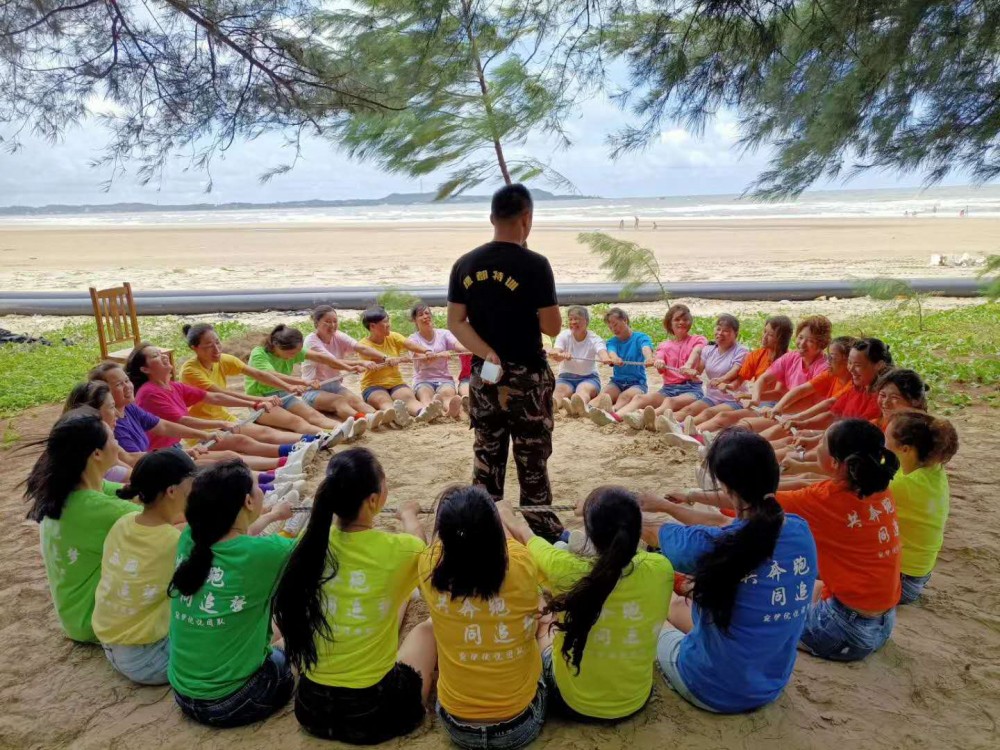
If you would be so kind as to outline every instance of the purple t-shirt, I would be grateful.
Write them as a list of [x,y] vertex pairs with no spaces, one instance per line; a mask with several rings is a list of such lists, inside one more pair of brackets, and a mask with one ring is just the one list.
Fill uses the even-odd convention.
[[828,364],[824,356],[817,357],[810,366],[805,367],[801,353],[797,351],[789,351],[773,362],[767,372],[775,377],[783,384],[786,392],[809,381],[828,368]]
[[[455,382],[449,370],[449,359],[441,358],[428,361],[414,358],[414,384],[425,382],[436,384]],[[433,329],[433,342],[428,342],[418,331],[409,336],[409,341],[436,353],[456,350],[460,344],[450,331],[439,329]]]
[[117,420],[114,430],[116,440],[121,448],[129,453],[144,453],[150,450],[150,440],[147,432],[155,428],[161,419],[131,402],[123,409],[123,416]]
[[[723,353],[716,344],[712,343],[702,349],[701,358],[704,365],[704,374],[708,380],[720,377],[736,366],[741,365],[748,352],[747,348],[741,344],[736,343]],[[719,400],[729,400],[734,397],[715,388],[706,388],[706,397]]]

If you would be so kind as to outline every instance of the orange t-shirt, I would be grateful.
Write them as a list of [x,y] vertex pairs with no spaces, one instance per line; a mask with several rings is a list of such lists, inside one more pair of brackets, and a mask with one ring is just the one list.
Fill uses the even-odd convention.
[[849,376],[844,380],[839,380],[830,370],[826,370],[821,373],[808,382],[813,388],[817,397],[817,402],[831,398],[835,399],[852,388],[853,382]]
[[760,348],[748,354],[744,360],[738,374],[738,379],[744,382],[755,380],[765,373],[773,362],[773,352],[765,348]]
[[882,611],[894,608],[900,599],[901,541],[895,506],[888,490],[861,499],[841,482],[827,480],[800,490],[777,492],[777,500],[787,513],[797,514],[808,522],[816,542],[820,577],[824,584],[822,598],[835,597],[847,607],[870,611]]

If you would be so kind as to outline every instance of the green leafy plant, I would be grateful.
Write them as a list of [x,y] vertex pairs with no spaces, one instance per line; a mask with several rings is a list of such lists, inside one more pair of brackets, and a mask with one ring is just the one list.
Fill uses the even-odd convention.
[[855,285],[856,290],[875,300],[890,301],[897,301],[897,311],[906,312],[908,308],[914,308],[917,316],[917,325],[919,332],[924,330],[923,304],[928,294],[919,292],[906,280],[891,278],[877,278],[862,281]]
[[580,233],[577,239],[581,244],[588,245],[592,254],[598,258],[600,267],[608,273],[613,280],[624,285],[620,295],[623,300],[633,296],[638,288],[644,284],[653,284],[658,285],[663,302],[669,302],[669,294],[663,282],[661,269],[653,251],[630,241],[618,239],[601,232]]
[[995,300],[1000,298],[1000,255],[988,255],[985,266],[977,273],[977,277],[981,279],[985,279],[984,294],[988,297]]

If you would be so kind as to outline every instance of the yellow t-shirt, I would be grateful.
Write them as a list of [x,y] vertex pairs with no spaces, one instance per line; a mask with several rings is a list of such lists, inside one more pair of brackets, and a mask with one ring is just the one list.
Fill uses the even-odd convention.
[[92,625],[97,638],[103,643],[111,645],[141,645],[155,643],[168,635],[170,606],[167,589],[174,572],[176,551],[180,534],[178,529],[168,524],[149,526],[137,524],[137,512],[122,516],[110,530],[104,542],[100,580],[96,592]]
[[[662,555],[642,551],[633,556],[631,568],[619,581],[607,599],[598,620],[590,631],[578,674],[566,663],[561,652],[565,637],[561,630],[555,633],[552,656],[554,677],[561,696],[570,708],[587,716],[604,719],[614,719],[627,716],[639,710],[650,696],[658,636],[668,614],[674,574],[670,561]],[[590,572],[595,561],[554,547],[538,536],[529,540],[528,549],[555,593],[565,593]]]
[[[219,362],[215,363],[209,368],[204,367],[195,356],[185,362],[180,371],[180,382],[210,391],[215,387],[223,389],[228,389],[227,378],[244,373],[246,366],[241,360],[234,356],[227,354],[222,354]],[[215,405],[203,401],[188,408],[190,416],[202,419],[212,420],[237,421],[235,417],[223,406]]]
[[[364,390],[371,387],[380,387],[389,389],[406,384],[398,367],[390,367],[386,366],[372,371],[367,371],[362,374],[360,386]],[[357,344],[375,349],[388,357],[398,357],[409,353],[405,346],[406,338],[397,332],[392,331],[381,344],[376,344],[368,337],[363,338]],[[362,358],[373,359],[364,355],[359,353]]]
[[919,468],[907,474],[899,470],[888,487],[895,501],[902,546],[901,571],[906,575],[920,577],[933,572],[943,541],[944,531],[950,509],[950,489],[947,474],[943,466],[939,464],[934,466]]
[[317,636],[317,664],[305,674],[312,682],[335,687],[360,688],[371,687],[380,681],[396,663],[399,643],[398,630],[398,610],[416,587],[418,557],[427,545],[416,537],[405,533],[395,534],[376,529],[348,533],[333,527],[330,533],[330,548],[338,561],[338,575],[323,585],[326,616],[334,641]]
[[438,649],[439,678],[437,687],[438,699],[445,710],[456,717],[471,721],[500,721],[512,718],[524,711],[534,698],[541,673],[541,657],[536,638],[536,631],[539,602],[539,577],[537,568],[527,549],[517,541],[508,540],[508,572],[498,595],[490,600],[464,598],[455,600],[431,587],[430,577],[442,549],[437,543],[420,556],[419,577],[421,592],[429,607]]

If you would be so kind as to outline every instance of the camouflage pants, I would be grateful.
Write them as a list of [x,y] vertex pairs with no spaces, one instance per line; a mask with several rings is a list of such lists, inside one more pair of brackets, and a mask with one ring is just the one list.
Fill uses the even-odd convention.
[[[480,376],[481,363],[477,363],[472,370],[470,385],[470,421],[475,432],[473,482],[483,486],[498,501],[503,498],[509,443],[513,442],[514,457],[520,488],[520,504],[524,506],[551,505],[552,495],[546,465],[552,449],[554,375],[547,365],[542,371],[532,370],[520,365],[504,364],[501,380],[496,384],[485,383]],[[550,540],[556,539],[564,528],[554,513],[541,512],[524,515],[535,534]]]

